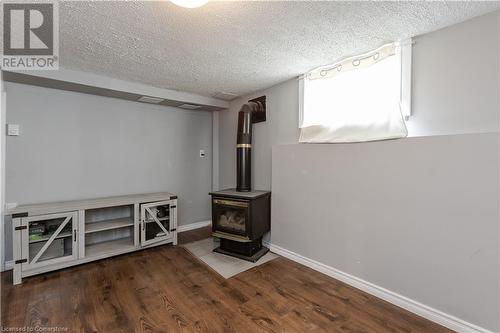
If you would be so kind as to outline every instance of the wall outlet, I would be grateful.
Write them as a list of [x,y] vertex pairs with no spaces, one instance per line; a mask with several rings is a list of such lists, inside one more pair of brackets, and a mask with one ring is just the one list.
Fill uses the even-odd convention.
[[199,156],[203,158],[207,155],[205,155],[205,150],[200,150],[199,155]]
[[7,127],[7,135],[10,136],[19,136],[20,132],[20,126],[17,124],[8,124]]

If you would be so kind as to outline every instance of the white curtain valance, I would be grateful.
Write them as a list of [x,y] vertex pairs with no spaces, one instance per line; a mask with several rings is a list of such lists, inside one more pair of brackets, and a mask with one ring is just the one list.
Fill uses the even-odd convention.
[[368,67],[395,54],[396,52],[396,47],[395,43],[391,43],[382,46],[377,49],[361,55],[347,58],[333,65],[323,66],[312,71],[306,74],[307,79],[311,80],[329,78],[345,73],[351,70]]

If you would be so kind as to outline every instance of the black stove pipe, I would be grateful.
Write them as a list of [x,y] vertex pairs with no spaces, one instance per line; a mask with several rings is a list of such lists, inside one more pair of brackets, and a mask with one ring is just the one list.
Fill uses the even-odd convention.
[[237,144],[236,148],[237,154],[237,183],[236,190],[242,192],[247,192],[251,191],[251,157],[252,135],[252,116],[254,112],[258,112],[263,110],[263,105],[259,102],[250,102],[243,105],[238,114],[238,123]]

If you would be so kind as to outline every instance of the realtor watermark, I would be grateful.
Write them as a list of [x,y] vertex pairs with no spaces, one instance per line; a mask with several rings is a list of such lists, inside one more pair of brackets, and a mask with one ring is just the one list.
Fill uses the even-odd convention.
[[2,1],[3,21],[3,46],[1,62],[0,66],[2,70],[57,70],[59,66],[59,22],[58,1],[39,1],[35,2],[19,1]]

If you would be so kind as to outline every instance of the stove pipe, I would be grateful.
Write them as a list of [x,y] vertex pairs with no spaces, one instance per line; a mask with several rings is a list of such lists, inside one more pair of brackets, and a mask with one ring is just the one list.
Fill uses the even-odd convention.
[[258,101],[256,102],[250,102],[243,105],[238,114],[238,127],[236,151],[237,153],[237,183],[236,190],[242,192],[247,192],[251,191],[251,156],[252,134],[252,117],[255,112],[264,111],[264,105]]

